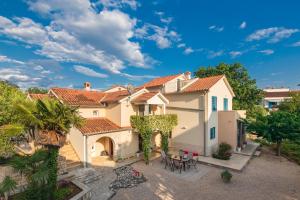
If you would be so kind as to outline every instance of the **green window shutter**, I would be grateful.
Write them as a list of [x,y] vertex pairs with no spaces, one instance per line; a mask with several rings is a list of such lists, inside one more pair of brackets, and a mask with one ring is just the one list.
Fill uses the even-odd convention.
[[224,111],[228,111],[228,98],[224,98]]
[[217,111],[217,97],[216,96],[212,96],[212,111]]
[[211,141],[213,139],[215,139],[215,127],[212,127],[210,130],[210,137]]

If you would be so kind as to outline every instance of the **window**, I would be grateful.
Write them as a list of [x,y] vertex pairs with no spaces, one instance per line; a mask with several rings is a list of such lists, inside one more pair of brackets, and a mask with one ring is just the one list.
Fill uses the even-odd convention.
[[215,139],[215,129],[217,128],[213,127],[210,129],[210,139],[212,139],[210,140]]
[[93,116],[98,116],[99,114],[98,110],[94,110],[93,112]]
[[212,96],[212,111],[217,111],[217,97],[216,96]]
[[224,98],[224,111],[228,111],[228,98]]

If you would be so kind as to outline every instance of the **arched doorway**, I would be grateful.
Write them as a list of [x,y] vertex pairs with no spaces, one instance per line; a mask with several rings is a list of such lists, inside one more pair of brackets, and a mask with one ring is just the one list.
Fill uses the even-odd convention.
[[114,154],[114,144],[112,139],[108,137],[102,137],[96,141],[95,147],[96,153],[96,157],[100,156],[113,158]]

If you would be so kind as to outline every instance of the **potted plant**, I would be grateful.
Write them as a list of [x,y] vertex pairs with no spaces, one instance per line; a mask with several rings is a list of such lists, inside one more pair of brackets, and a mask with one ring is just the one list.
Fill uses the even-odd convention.
[[228,170],[224,170],[221,174],[221,177],[224,183],[229,183],[231,181],[232,175]]

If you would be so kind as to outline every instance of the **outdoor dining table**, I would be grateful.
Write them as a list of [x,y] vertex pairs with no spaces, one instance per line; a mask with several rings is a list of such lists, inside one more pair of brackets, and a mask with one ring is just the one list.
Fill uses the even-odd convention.
[[184,172],[186,168],[186,163],[190,160],[187,158],[182,157],[184,158],[182,158],[178,155],[172,155],[169,157],[173,160],[176,160],[183,163],[183,168]]

